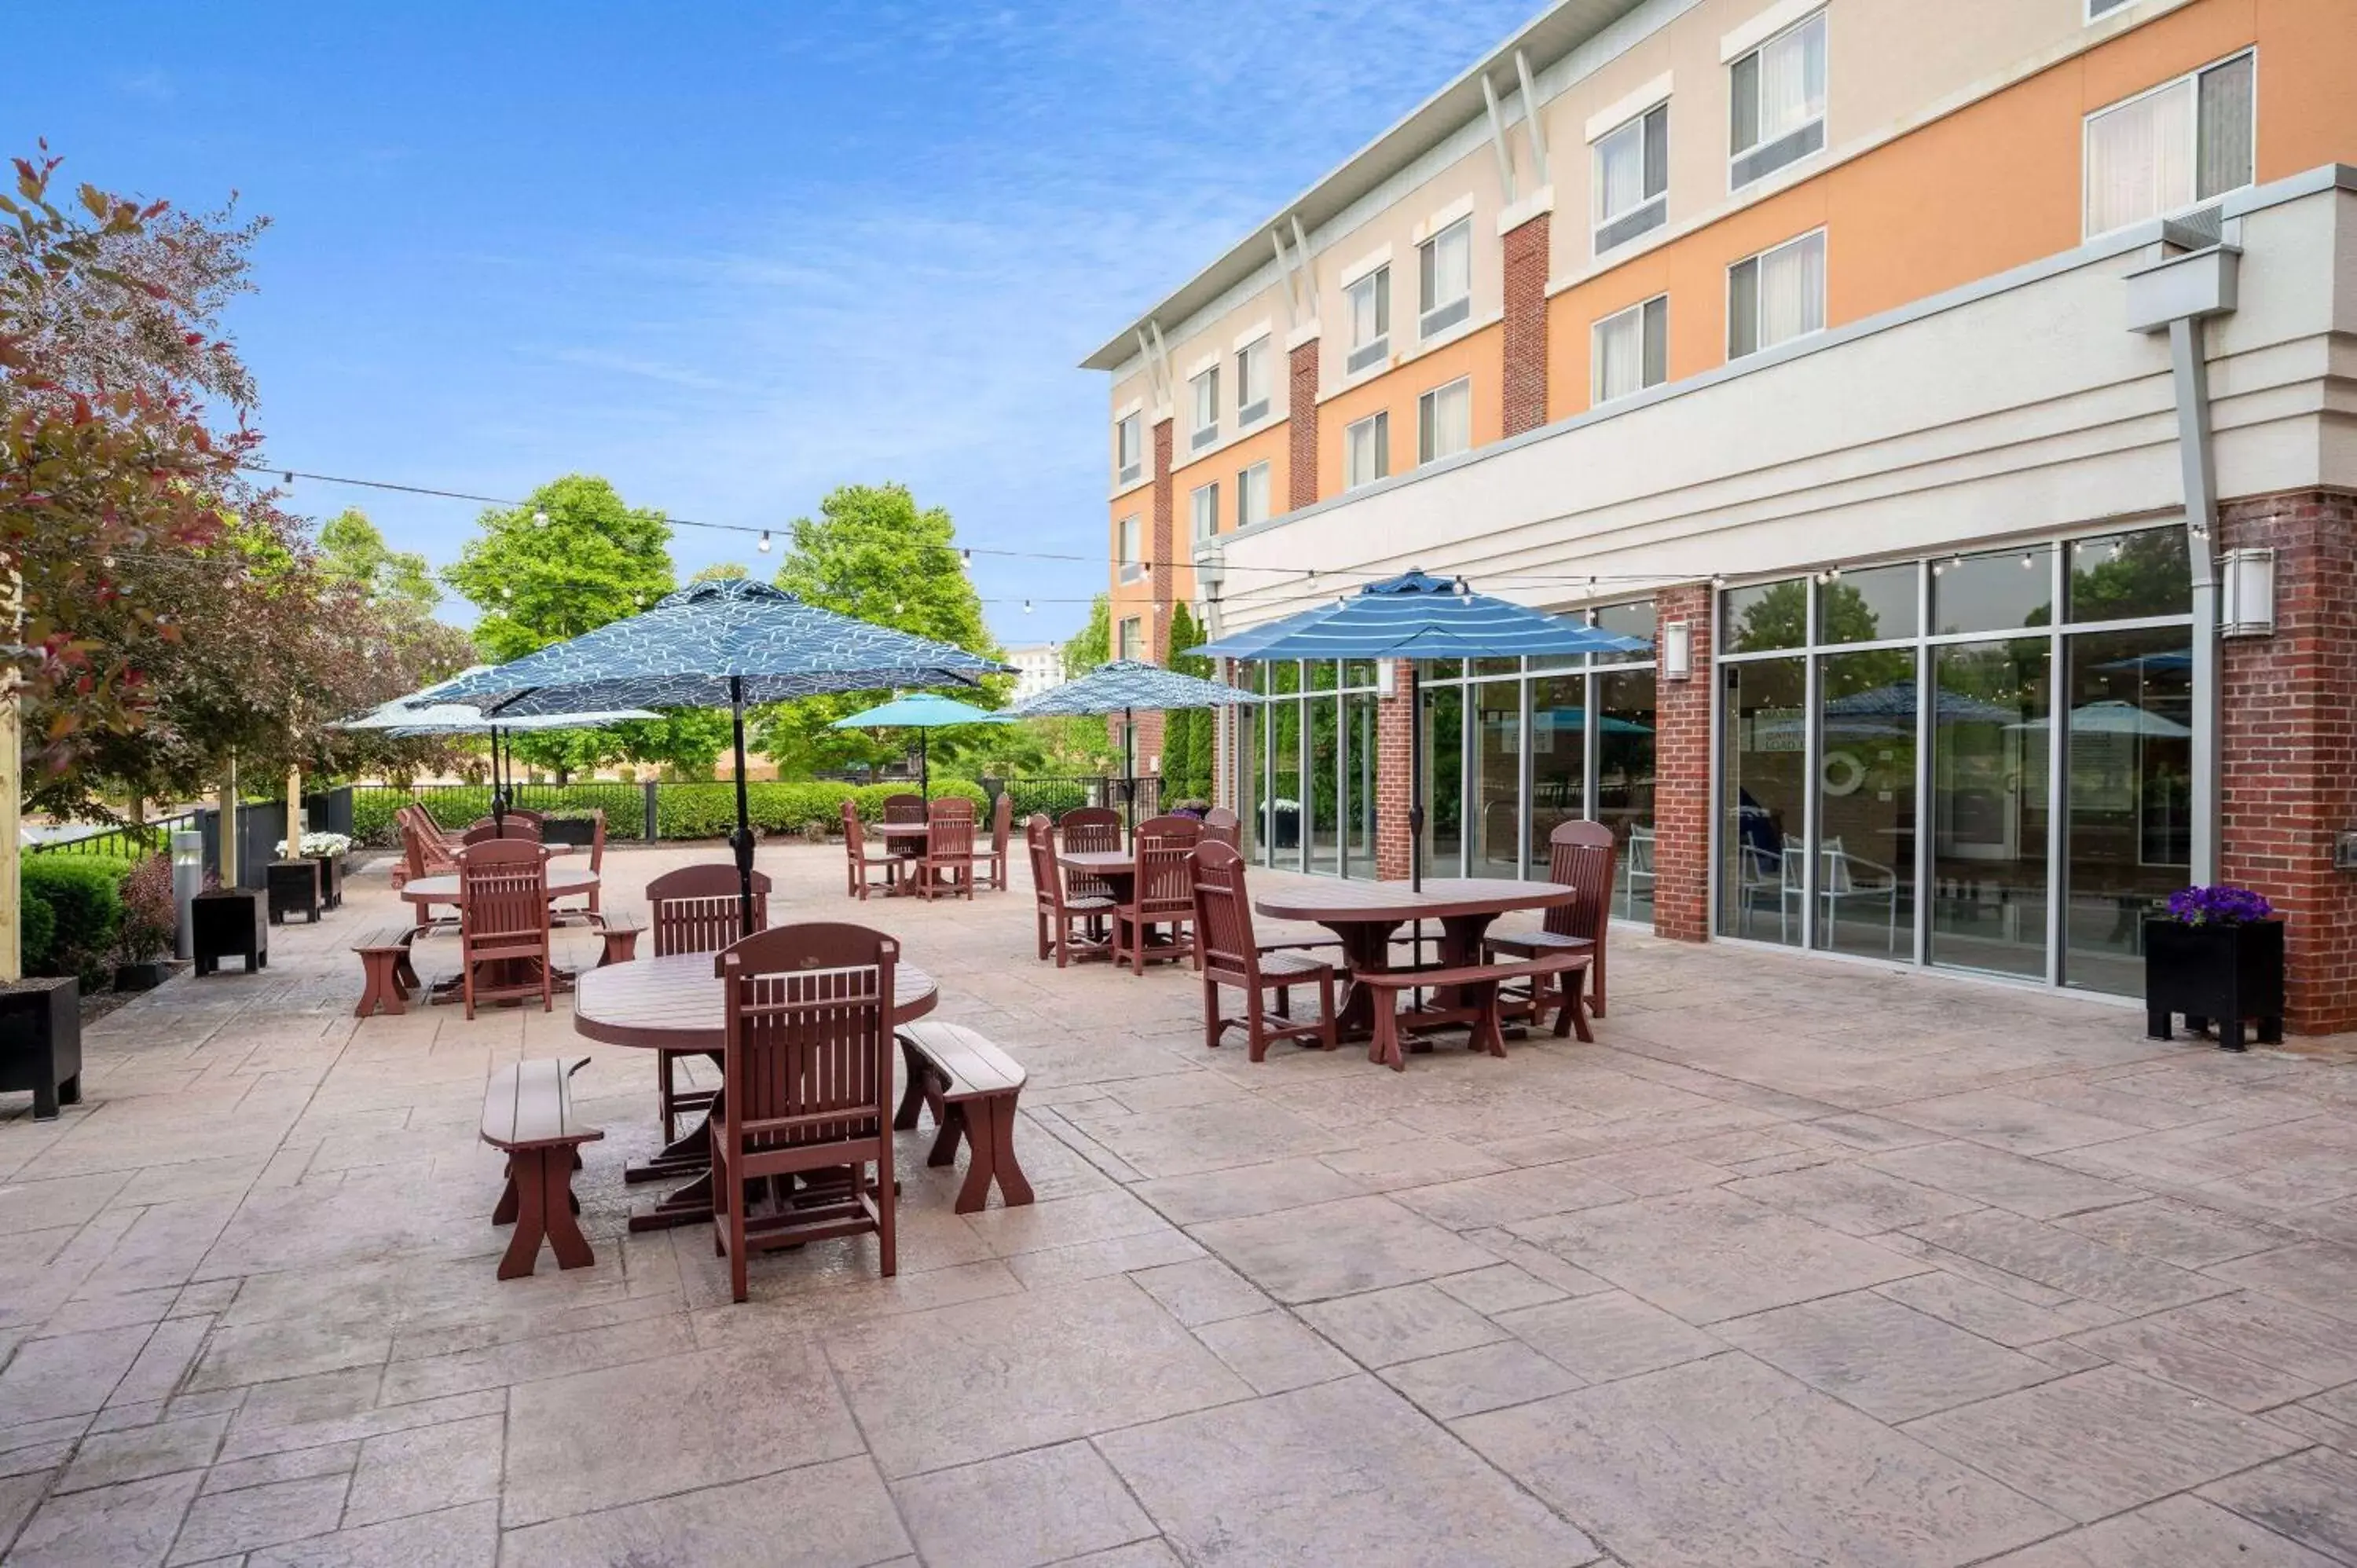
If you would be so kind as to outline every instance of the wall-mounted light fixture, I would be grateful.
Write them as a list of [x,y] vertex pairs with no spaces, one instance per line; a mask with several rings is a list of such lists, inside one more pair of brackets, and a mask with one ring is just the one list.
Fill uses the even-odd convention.
[[1386,699],[1393,698],[1397,694],[1396,662],[1390,660],[1382,660],[1377,662],[1377,693],[1379,697]]
[[1690,622],[1681,620],[1664,623],[1662,628],[1663,637],[1662,656],[1663,671],[1668,680],[1682,682],[1691,680],[1693,672],[1693,628]]
[[2222,561],[2221,633],[2231,638],[2261,638],[2273,636],[2276,629],[2275,583],[2275,550],[2264,547],[2237,549],[2224,553]]

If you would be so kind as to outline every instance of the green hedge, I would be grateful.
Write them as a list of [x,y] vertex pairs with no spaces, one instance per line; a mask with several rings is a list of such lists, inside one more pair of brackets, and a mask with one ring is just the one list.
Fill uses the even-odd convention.
[[[86,993],[103,985],[111,970],[113,941],[122,916],[121,885],[136,863],[107,856],[64,854],[28,854],[22,862],[20,911],[25,970],[30,974],[79,975]],[[43,907],[40,914],[25,913],[35,904]]]
[[[833,781],[764,782],[748,785],[748,813],[757,829],[767,835],[831,833],[839,827],[842,801],[854,800],[864,822],[879,822],[887,798],[912,792],[905,783],[856,786]],[[392,789],[370,789],[354,790],[354,837],[361,843],[390,846],[394,842],[393,815],[414,798],[444,829],[457,831],[490,813],[490,791],[484,787],[434,789],[414,798]],[[657,789],[657,833],[662,841],[725,838],[735,823],[735,785],[730,782],[662,783]],[[640,786],[593,783],[576,786],[532,786],[520,802],[549,814],[582,813],[601,807],[608,811],[609,840],[638,837]],[[963,796],[983,810],[988,799],[980,786],[969,780],[947,778],[932,780],[932,797]]]

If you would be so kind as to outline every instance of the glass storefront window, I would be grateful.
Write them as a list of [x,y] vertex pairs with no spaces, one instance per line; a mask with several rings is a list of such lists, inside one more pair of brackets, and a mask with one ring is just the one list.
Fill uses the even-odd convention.
[[1420,687],[1418,697],[1423,705],[1424,787],[1426,800],[1425,866],[1428,875],[1446,876],[1462,875],[1464,780],[1464,688],[1460,686]]
[[1377,796],[1375,781],[1377,698],[1370,693],[1352,693],[1341,698],[1345,739],[1345,800],[1342,809],[1344,833],[1342,875],[1369,880],[1374,878],[1374,825]]
[[1934,564],[1934,579],[1932,586],[1934,630],[1941,634],[2007,630],[2050,624],[2053,618],[2052,545],[1956,557]]
[[1587,676],[1542,677],[1531,682],[1530,746],[1532,757],[1529,865],[1524,875],[1544,879],[1549,868],[1549,836],[1558,824],[1586,817]]
[[1376,661],[1364,660],[1346,660],[1343,665],[1343,685],[1352,689],[1372,688],[1378,680]]
[[2191,579],[2183,529],[2168,527],[2075,541],[2069,547],[2070,576],[2069,597],[2071,619],[2083,622],[2190,614]]
[[1916,839],[1917,690],[1914,650],[1906,649],[1833,654],[1821,660],[1819,802],[1813,944],[1821,949],[1889,958],[1912,956]]
[[1807,578],[1793,578],[1777,583],[1727,590],[1721,596],[1722,615],[1721,650],[1727,654],[1803,647],[1808,639]]
[[1930,961],[1941,965],[2029,976],[2045,974],[2048,935],[2049,735],[2051,705],[2050,644],[2043,638],[1944,646],[1934,650],[1933,846]]
[[1800,941],[1803,914],[1804,835],[1808,798],[1806,772],[1806,660],[1796,656],[1722,665],[1724,731],[1720,752],[1723,775],[1720,827],[1720,929],[1725,933],[1792,944]]
[[2128,995],[2142,991],[2141,924],[2146,909],[2188,881],[2190,863],[2191,649],[2184,629],[2165,629],[2076,635],[2069,639],[2069,706],[2066,738],[2066,881],[2063,982],[2067,985]]
[[1914,638],[1918,625],[1918,567],[1912,564],[1849,572],[1819,585],[1818,596],[1819,641],[1829,644],[1867,642]]
[[1595,677],[1597,779],[1595,816],[1613,830],[1618,852],[1616,875],[1620,885],[1616,911],[1624,918],[1651,921],[1653,903],[1654,758],[1656,706],[1656,672],[1651,668],[1616,670]]
[[1516,875],[1521,789],[1522,682],[1487,682],[1474,686],[1476,746],[1476,809],[1470,826],[1468,875],[1511,878]]
[[[1305,794],[1309,838],[1309,870],[1328,875],[1339,875],[1340,834],[1339,699],[1323,690],[1303,703],[1308,768]],[[1311,667],[1325,673],[1327,689],[1331,687],[1334,667],[1330,663]]]
[[[1277,701],[1270,703],[1272,766],[1263,813],[1262,834],[1270,853],[1270,865],[1295,870],[1301,865],[1305,827],[1300,774],[1302,704],[1297,701]],[[1280,697],[1298,693],[1300,668],[1297,663],[1275,664],[1272,692]]]
[[[1249,861],[1259,860],[1260,813],[1258,808],[1263,788],[1261,759],[1265,754],[1265,728],[1270,715],[1265,703],[1237,708],[1233,730],[1236,738],[1235,778],[1238,792],[1234,807],[1239,816],[1239,850]],[[1266,666],[1250,665],[1238,670],[1238,683],[1245,690],[1259,693],[1265,687]]]

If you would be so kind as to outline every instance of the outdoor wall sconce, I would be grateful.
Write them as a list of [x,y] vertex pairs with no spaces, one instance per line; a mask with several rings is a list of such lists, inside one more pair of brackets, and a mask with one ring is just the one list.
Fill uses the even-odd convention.
[[1663,625],[1663,665],[1668,680],[1682,682],[1691,680],[1693,672],[1693,630],[1691,623],[1686,621],[1671,621]]
[[1377,662],[1377,691],[1379,698],[1389,699],[1397,695],[1396,662],[1390,660],[1382,660]]
[[2271,548],[2245,548],[2225,552],[2222,559],[2222,588],[2221,598],[2222,635],[2231,638],[2263,638],[2274,635],[2276,628],[2275,585],[2276,552]]

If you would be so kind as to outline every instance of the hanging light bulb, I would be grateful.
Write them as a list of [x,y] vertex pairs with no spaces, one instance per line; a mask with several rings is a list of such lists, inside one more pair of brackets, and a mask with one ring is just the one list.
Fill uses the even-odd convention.
[[1023,602],[1022,608],[1024,613],[1028,614],[1032,612],[1032,601],[1027,597]]
[[1843,574],[1843,568],[1837,564],[1828,569],[1828,580],[1839,580]]
[[541,508],[535,508],[533,518],[533,525],[539,529],[544,529],[550,526],[550,518],[545,510]]
[[513,596],[512,589],[510,585],[501,585],[500,595],[503,601],[511,600]]
[[971,548],[961,548],[960,553],[962,565],[970,570],[973,562],[973,552]]
[[1943,575],[1947,567],[1947,564],[1943,562],[1933,562],[1932,568],[1932,575],[1936,578]]
[[282,473],[282,479],[285,486],[291,488],[294,484],[296,477],[290,469]]
[[1710,580],[1710,585],[1715,592],[1724,590],[1727,585],[1727,579],[1722,575],[1715,575]]
[[2021,564],[2024,570],[2034,570],[2036,564],[2035,552],[2026,550],[2021,559]]
[[759,551],[765,553],[769,553],[772,546],[771,535],[769,530],[764,530],[760,533],[757,547]]

